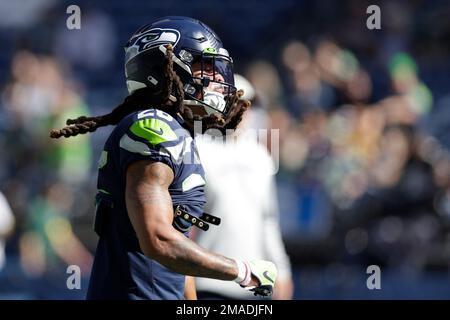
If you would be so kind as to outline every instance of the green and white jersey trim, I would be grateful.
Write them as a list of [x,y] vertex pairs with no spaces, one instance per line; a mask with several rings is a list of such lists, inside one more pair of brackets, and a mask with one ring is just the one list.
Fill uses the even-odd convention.
[[[146,155],[150,155],[152,154],[152,150],[143,142],[138,141],[134,140],[131,138],[126,134],[124,134],[120,140],[119,145],[122,148],[130,152],[137,153],[145,156]],[[162,154],[164,155],[169,156],[169,154],[163,152]],[[155,152],[154,150],[153,153]]]

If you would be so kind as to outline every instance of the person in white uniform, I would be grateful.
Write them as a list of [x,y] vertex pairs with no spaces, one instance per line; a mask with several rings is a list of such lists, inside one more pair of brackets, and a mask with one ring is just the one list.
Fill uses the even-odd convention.
[[[246,113],[240,126],[241,132],[231,140],[217,140],[203,137],[198,140],[199,155],[204,167],[207,179],[206,190],[207,203],[205,207],[205,211],[221,218],[220,226],[214,226],[207,232],[197,231],[194,237],[200,245],[220,254],[241,258],[266,259],[274,262],[278,269],[278,276],[272,299],[292,299],[293,286],[290,262],[283,243],[279,223],[279,216],[274,175],[276,170],[274,163],[266,147],[254,139],[255,135],[247,135],[245,129],[266,129],[265,116],[265,111],[253,105]],[[197,295],[199,299],[254,299],[253,294],[224,281],[202,278],[196,278]],[[252,85],[240,75],[235,76],[236,87],[244,90],[244,98],[252,101],[255,95]]]

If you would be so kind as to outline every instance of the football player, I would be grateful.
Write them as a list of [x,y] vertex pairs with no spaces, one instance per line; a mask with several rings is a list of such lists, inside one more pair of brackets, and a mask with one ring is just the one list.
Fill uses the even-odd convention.
[[261,260],[246,261],[225,257],[206,250],[189,239],[188,234],[193,225],[205,230],[215,217],[203,213],[205,176],[198,155],[194,139],[195,121],[200,121],[203,131],[213,127],[223,132],[228,129],[235,129],[249,103],[240,99],[242,92],[235,89],[232,67],[233,61],[217,35],[202,22],[190,18],[173,16],[160,19],[139,29],[130,39],[125,48],[125,72],[129,96],[109,114],[96,117],[82,117],[67,120],[67,126],[59,130],[51,130],[51,138],[68,137],[94,131],[101,126],[116,125],[106,142],[99,161],[98,188],[96,203],[95,230],[99,236],[87,299],[184,299],[185,275],[235,281],[242,287],[262,296],[271,294],[277,275],[276,267],[272,262]]

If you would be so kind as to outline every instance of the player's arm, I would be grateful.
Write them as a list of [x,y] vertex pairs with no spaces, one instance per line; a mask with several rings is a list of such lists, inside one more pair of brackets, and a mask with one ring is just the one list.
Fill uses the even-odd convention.
[[172,168],[160,162],[138,161],[133,163],[127,168],[126,179],[126,203],[129,216],[138,237],[141,248],[145,254],[177,273],[194,276],[212,278],[223,280],[235,280],[238,275],[238,267],[236,261],[217,254],[212,253],[202,248],[178,231],[172,226],[173,216],[172,201],[168,189],[174,178]]

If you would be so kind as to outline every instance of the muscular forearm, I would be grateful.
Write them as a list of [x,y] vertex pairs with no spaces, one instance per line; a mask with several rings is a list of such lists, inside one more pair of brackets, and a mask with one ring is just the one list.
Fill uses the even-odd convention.
[[158,237],[158,244],[153,246],[158,249],[152,251],[151,257],[175,272],[187,275],[225,280],[233,280],[237,277],[238,269],[235,261],[220,255],[208,251],[176,231],[166,237],[162,236]]
[[[147,189],[145,194],[138,192],[129,195],[128,209],[139,238],[140,244],[144,254],[154,259],[177,273],[201,277],[206,277],[224,280],[232,280],[236,278],[238,272],[236,264],[233,260],[210,252],[202,248],[179,232],[173,228],[169,219],[145,219],[141,218],[147,215],[138,213],[143,211],[162,212],[169,212],[165,217],[172,215],[173,218],[171,199],[167,192],[163,192],[151,189]],[[139,197],[139,201],[133,201],[135,197]]]

